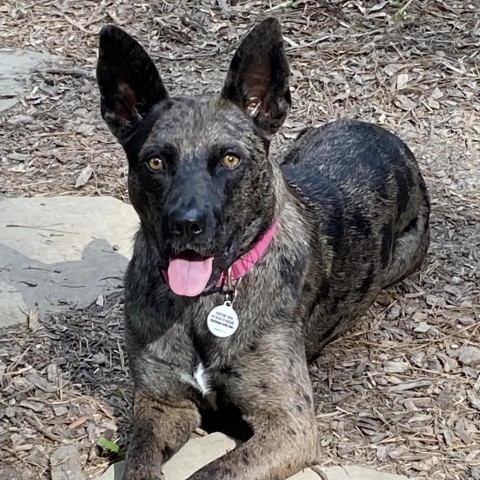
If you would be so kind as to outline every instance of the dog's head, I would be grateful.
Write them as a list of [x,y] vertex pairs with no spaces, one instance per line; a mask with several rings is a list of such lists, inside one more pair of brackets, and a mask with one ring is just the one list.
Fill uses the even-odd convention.
[[133,205],[139,215],[144,236],[157,255],[160,267],[168,272],[168,282],[176,293],[194,297],[214,284],[222,271],[226,271],[237,257],[245,253],[274,220],[275,199],[272,166],[268,159],[268,139],[283,123],[291,103],[289,87],[289,69],[284,50],[280,26],[277,20],[269,17],[249,33],[233,57],[221,95],[205,97],[170,97],[154,64],[146,52],[133,38],[115,26],[107,26],[101,29],[97,78],[101,96],[101,110],[103,118],[126,152],[129,164],[129,194]]

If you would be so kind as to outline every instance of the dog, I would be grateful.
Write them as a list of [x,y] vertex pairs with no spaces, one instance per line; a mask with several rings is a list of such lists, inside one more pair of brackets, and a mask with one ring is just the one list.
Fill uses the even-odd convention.
[[[141,221],[125,280],[125,329],[130,371],[134,386],[133,431],[127,455],[124,480],[161,480],[163,464],[182,446],[201,423],[208,392],[215,392],[220,410],[235,412],[247,429],[247,441],[191,475],[189,480],[281,480],[318,461],[319,443],[307,363],[319,356],[324,346],[354,324],[367,310],[381,289],[401,280],[420,267],[429,245],[429,195],[413,154],[401,140],[377,125],[344,119],[302,132],[280,164],[268,158],[271,137],[280,128],[291,105],[289,70],[279,21],[268,17],[249,32],[233,57],[220,95],[170,97],[152,60],[138,42],[116,26],[107,25],[101,29],[97,70],[102,117],[125,151],[129,166],[128,185],[130,199]],[[235,418],[223,415],[224,426]]]

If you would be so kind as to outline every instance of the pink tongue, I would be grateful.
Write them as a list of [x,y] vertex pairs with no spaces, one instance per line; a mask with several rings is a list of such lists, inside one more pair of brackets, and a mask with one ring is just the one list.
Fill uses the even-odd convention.
[[171,259],[168,268],[168,283],[172,291],[177,295],[193,297],[201,294],[206,287],[212,273],[213,265],[213,257],[202,260],[190,260],[182,258]]

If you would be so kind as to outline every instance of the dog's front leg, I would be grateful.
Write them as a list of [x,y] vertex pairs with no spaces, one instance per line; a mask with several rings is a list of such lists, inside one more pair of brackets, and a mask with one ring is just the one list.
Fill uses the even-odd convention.
[[264,339],[256,349],[236,359],[234,364],[228,368],[230,372],[225,382],[225,389],[232,402],[240,408],[246,421],[253,430],[253,436],[245,443],[204,467],[191,476],[188,480],[283,480],[307,466],[317,463],[317,432],[312,397],[312,391],[302,342],[272,334],[269,339]]
[[162,468],[165,462],[180,448],[186,443],[194,429],[200,424],[200,415],[196,406],[193,401],[186,399],[176,404],[166,403],[148,396],[136,390],[134,401],[134,411],[133,432],[127,456],[126,469],[123,480],[163,480]]
[[[254,425],[255,433],[247,442],[207,465],[189,477],[189,480],[284,480],[304,468],[316,463],[314,432],[316,428],[314,423],[286,417],[286,412],[277,412],[270,415],[266,412],[258,413],[251,423]],[[307,427],[313,431],[309,433],[304,432]],[[268,418],[276,415],[277,418]]]

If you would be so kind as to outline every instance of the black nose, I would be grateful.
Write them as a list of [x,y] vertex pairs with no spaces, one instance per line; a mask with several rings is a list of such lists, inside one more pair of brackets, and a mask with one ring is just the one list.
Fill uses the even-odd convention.
[[177,211],[172,212],[169,217],[169,227],[171,234],[177,237],[182,237],[187,240],[190,240],[204,231],[206,226],[206,215],[197,209],[191,209],[185,212]]

